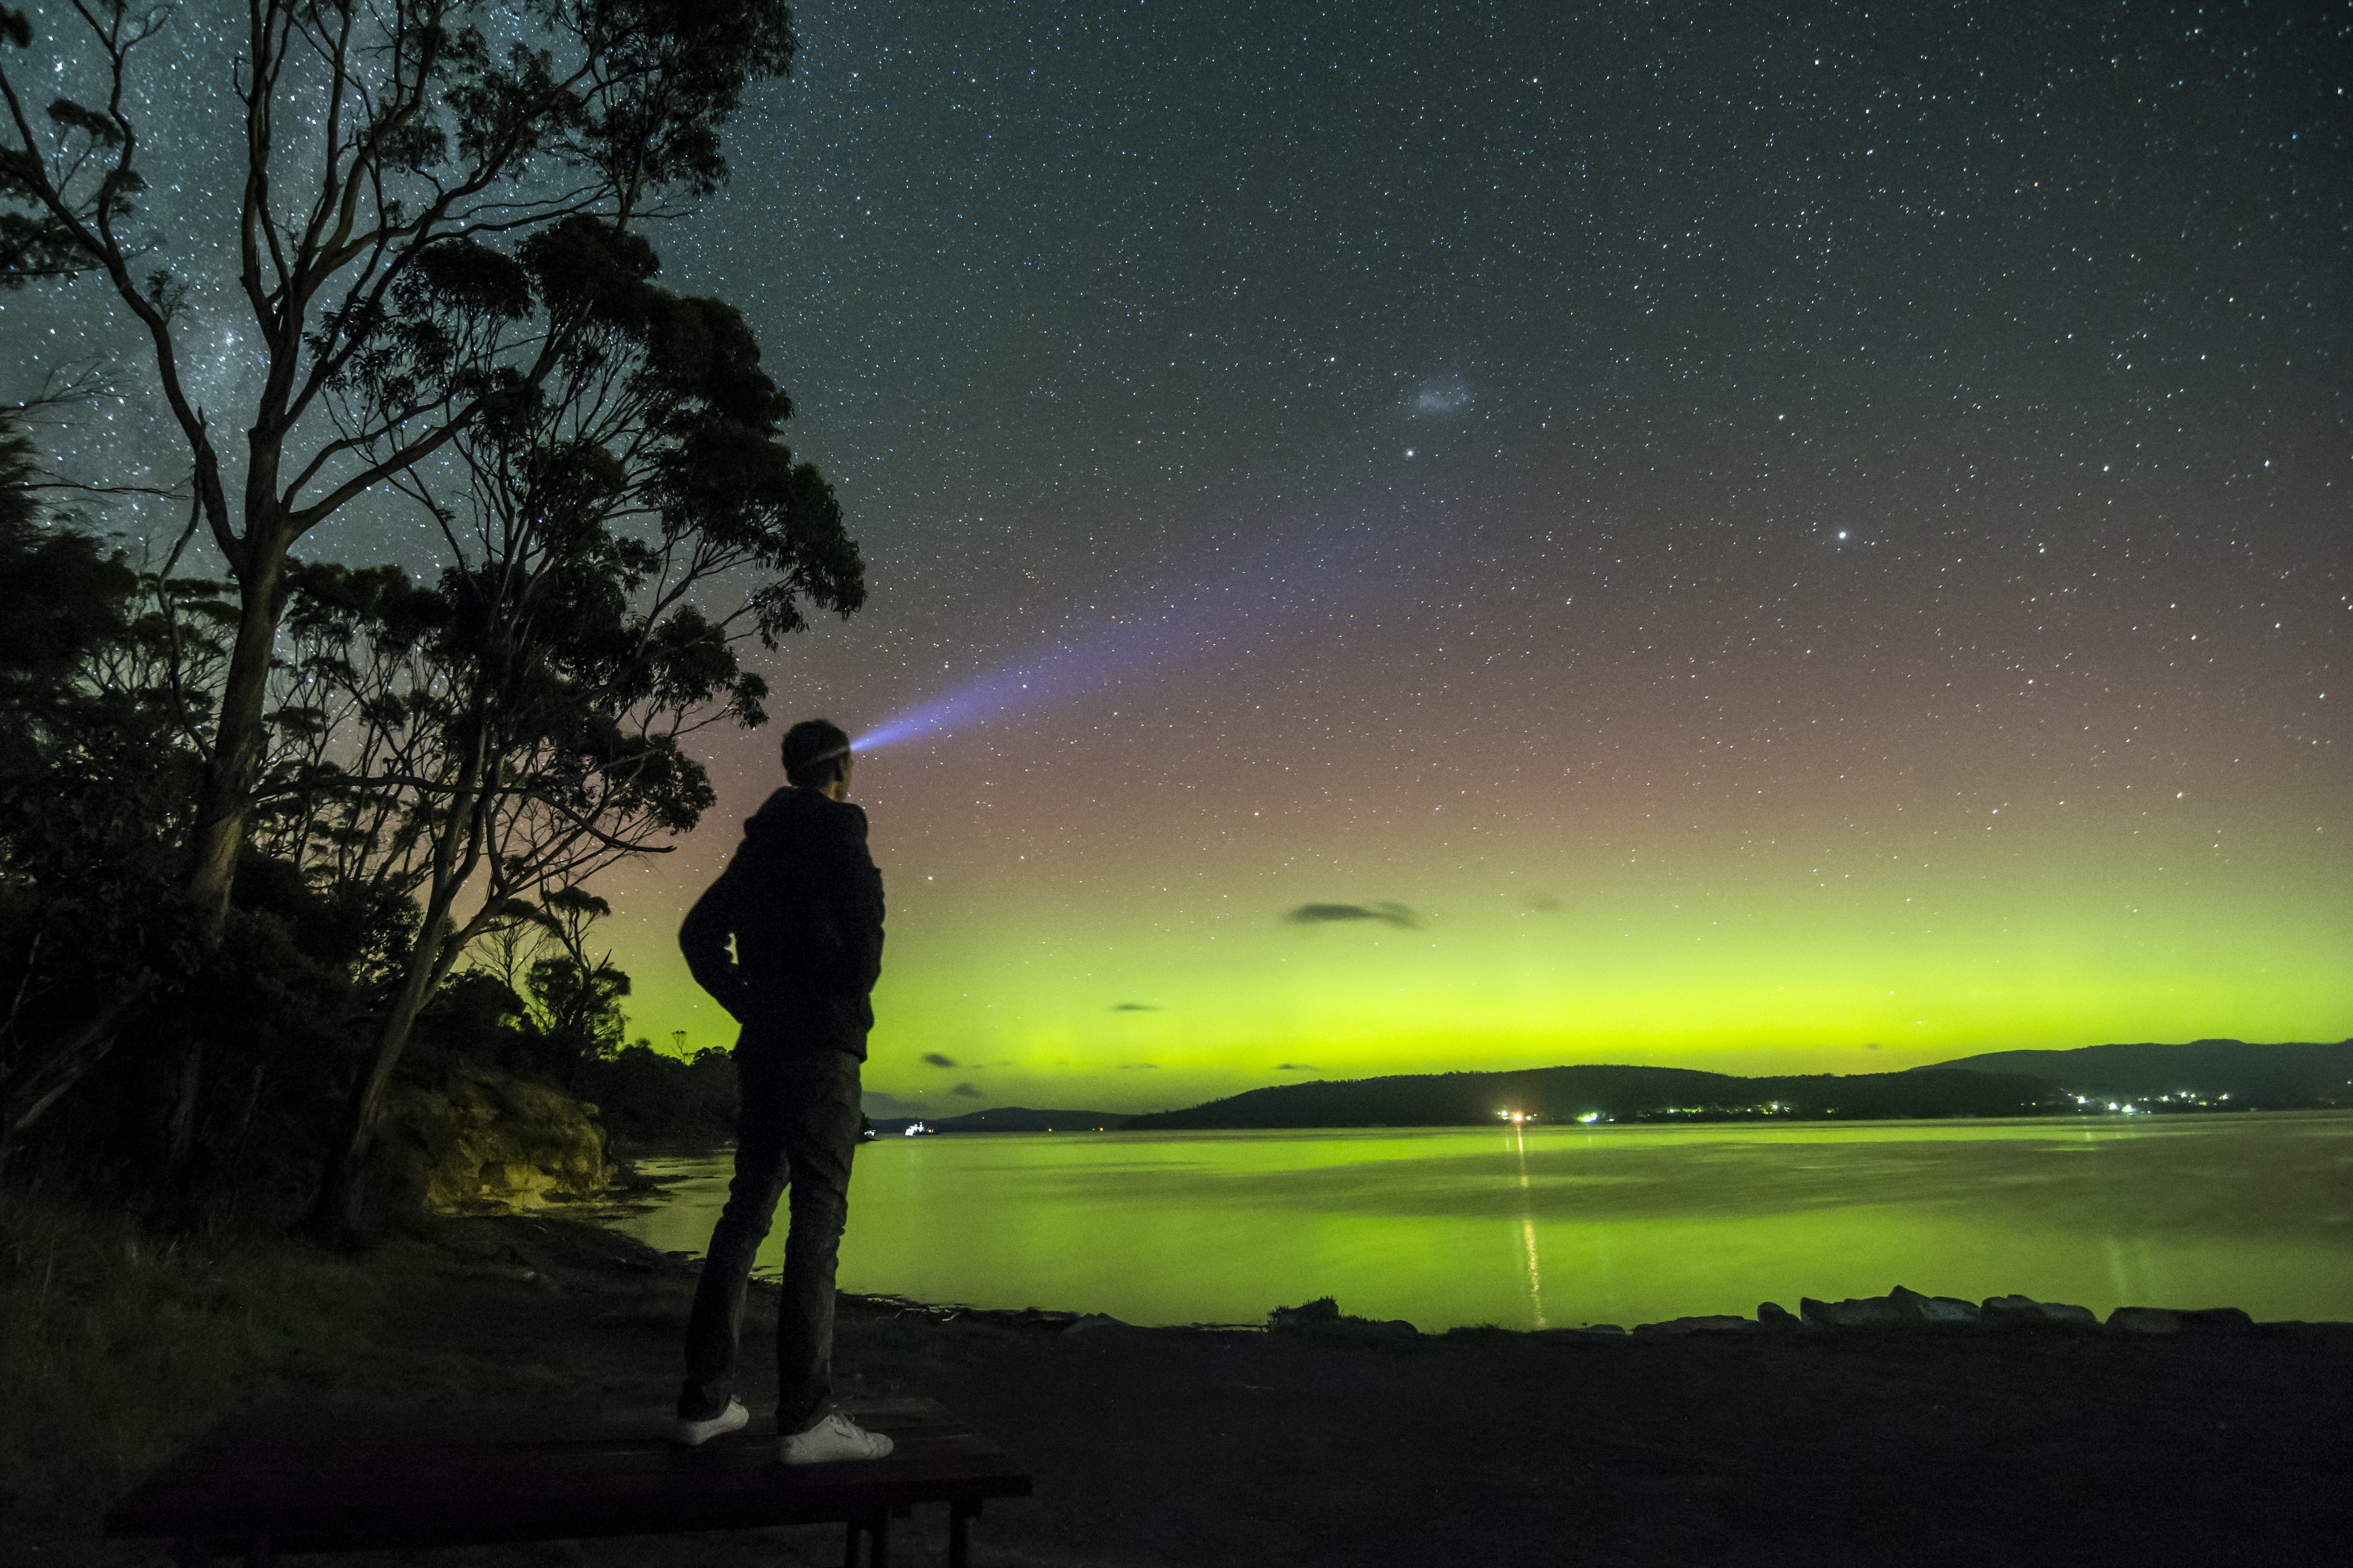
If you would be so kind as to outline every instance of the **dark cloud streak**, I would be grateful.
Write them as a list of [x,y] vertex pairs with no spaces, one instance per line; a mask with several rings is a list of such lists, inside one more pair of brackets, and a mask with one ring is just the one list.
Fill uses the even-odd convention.
[[1421,921],[1415,911],[1404,904],[1394,902],[1367,904],[1314,902],[1301,905],[1288,911],[1282,918],[1288,923],[1302,925],[1360,922],[1377,922],[1406,930],[1419,929]]

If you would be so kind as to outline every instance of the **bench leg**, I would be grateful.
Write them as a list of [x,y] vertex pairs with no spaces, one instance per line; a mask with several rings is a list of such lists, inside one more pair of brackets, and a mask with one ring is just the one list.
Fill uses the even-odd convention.
[[859,1539],[862,1531],[869,1538],[869,1547],[866,1558],[867,1568],[887,1568],[889,1550],[889,1510],[883,1510],[865,1520],[852,1520],[847,1522],[844,1568],[860,1568]]
[[948,1557],[948,1568],[969,1568],[969,1521],[980,1514],[982,1504],[976,1500],[953,1501],[950,1508]]

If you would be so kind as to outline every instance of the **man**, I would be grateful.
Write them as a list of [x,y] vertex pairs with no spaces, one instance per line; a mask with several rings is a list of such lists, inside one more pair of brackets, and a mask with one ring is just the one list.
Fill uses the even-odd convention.
[[686,1339],[687,1374],[678,1401],[675,1441],[694,1446],[747,1425],[749,1413],[733,1393],[747,1277],[781,1194],[789,1187],[789,1219],[778,1321],[778,1458],[786,1465],[883,1458],[893,1445],[833,1408],[830,1381],[837,1259],[860,1120],[860,1076],[883,938],[881,879],[868,852],[866,815],[846,800],[853,763],[849,736],[828,721],[797,723],[781,742],[787,787],[775,792],[749,822],[734,859],[685,917],[679,940],[693,976],[743,1026],[733,1053],[742,1093],[734,1175],[698,1282]]

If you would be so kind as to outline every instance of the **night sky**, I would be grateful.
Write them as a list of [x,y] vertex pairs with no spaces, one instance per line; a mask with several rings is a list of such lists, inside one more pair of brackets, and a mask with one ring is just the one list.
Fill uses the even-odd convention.
[[[805,4],[799,62],[733,130],[733,184],[704,214],[656,236],[669,286],[735,300],[797,404],[792,438],[833,478],[869,561],[870,606],[766,659],[779,721],[821,712],[851,729],[892,914],[869,1081],[876,1105],[1162,1107],[1300,1077],[1609,1060],[1757,1070],[1883,1070],[1989,1048],[2205,1037],[2336,1039],[2353,1032],[2353,564],[2347,300],[2353,299],[2353,25],[2345,7],[1662,5],[891,6]],[[637,1033],[698,1049],[733,1037],[674,953],[675,921],[776,778],[774,727],[712,744],[723,804],[675,853],[606,879]],[[338,526],[310,552],[429,565],[423,531],[389,509]],[[75,292],[1,300],[0,331],[62,324]],[[100,339],[69,327],[39,353],[54,363]]]

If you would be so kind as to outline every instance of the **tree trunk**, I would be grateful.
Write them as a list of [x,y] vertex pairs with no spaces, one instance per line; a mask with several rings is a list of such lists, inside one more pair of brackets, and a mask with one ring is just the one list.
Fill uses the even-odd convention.
[[470,855],[461,867],[459,846],[472,839],[485,805],[480,785],[485,763],[483,737],[475,735],[449,813],[439,825],[425,918],[407,960],[400,985],[378,1035],[372,1061],[353,1087],[337,1142],[330,1152],[321,1188],[303,1226],[317,1239],[330,1246],[351,1247],[361,1236],[365,1164],[382,1103],[422,1008],[480,925],[479,920],[462,931],[452,929],[451,910],[477,860]]
[[154,1135],[151,1169],[159,1174],[167,1187],[177,1186],[195,1156],[207,1052],[201,1038],[184,1035],[170,1042],[163,1083],[164,1092]]
[[339,1247],[353,1245],[362,1234],[365,1166],[382,1103],[419,1015],[443,966],[440,956],[451,939],[446,912],[437,910],[412,951],[402,984],[378,1033],[371,1062],[354,1084],[337,1139],[330,1152],[321,1187],[303,1227],[322,1243]]
[[43,1043],[0,1080],[0,1164],[17,1139],[31,1128],[47,1110],[114,1047],[121,1021],[149,985],[144,978],[126,988],[122,994],[83,1018],[75,1027]]
[[252,812],[254,788],[266,752],[265,706],[275,642],[285,598],[287,545],[282,529],[254,521],[248,557],[237,573],[240,592],[239,621],[190,847],[186,895],[199,942],[207,949],[217,942],[227,912],[237,858],[245,842]]
[[[231,903],[236,868],[249,830],[256,784],[267,751],[266,706],[276,638],[286,599],[288,532],[282,525],[282,509],[270,490],[278,465],[257,439],[254,475],[248,483],[248,542],[242,559],[233,562],[239,588],[239,620],[189,847],[185,894],[192,934],[201,953],[210,954],[220,942]],[[182,1040],[168,1084],[169,1100],[158,1121],[157,1170],[168,1180],[183,1173],[194,1152],[194,1139],[204,1085],[204,1054],[199,1041]]]

